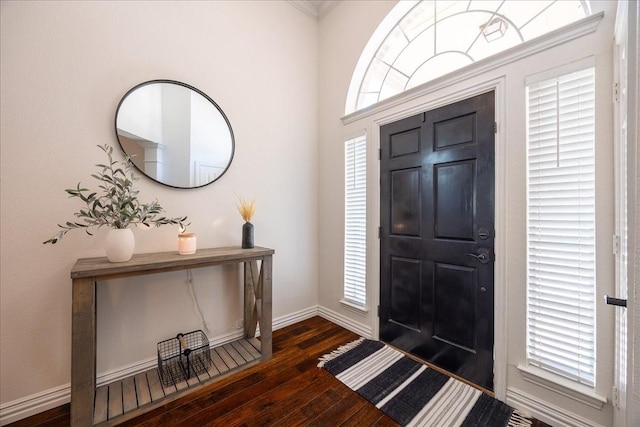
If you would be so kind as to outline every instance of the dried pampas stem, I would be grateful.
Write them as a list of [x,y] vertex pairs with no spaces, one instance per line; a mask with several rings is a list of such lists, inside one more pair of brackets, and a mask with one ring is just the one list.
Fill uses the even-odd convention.
[[250,222],[255,212],[255,208],[256,204],[255,199],[250,202],[248,202],[240,197],[239,200],[239,204],[236,206],[239,212],[245,222]]

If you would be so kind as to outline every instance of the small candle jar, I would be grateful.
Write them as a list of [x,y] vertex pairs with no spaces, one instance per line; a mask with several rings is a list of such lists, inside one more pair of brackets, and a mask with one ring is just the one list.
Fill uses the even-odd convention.
[[178,235],[178,251],[180,255],[184,255],[193,254],[196,252],[196,233],[182,233]]

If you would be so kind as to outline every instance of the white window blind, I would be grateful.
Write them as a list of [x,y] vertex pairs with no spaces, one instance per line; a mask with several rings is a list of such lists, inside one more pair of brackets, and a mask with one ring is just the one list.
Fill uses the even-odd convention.
[[366,302],[366,177],[366,137],[365,135],[346,141],[345,146],[345,248],[344,271],[344,299],[349,302],[364,307]]
[[528,160],[527,235],[528,239],[527,272],[527,351],[528,363],[590,387],[595,386],[595,232],[594,149],[595,92],[594,83],[595,74],[593,65],[589,67],[550,78],[547,74],[542,81],[527,82],[528,124]]

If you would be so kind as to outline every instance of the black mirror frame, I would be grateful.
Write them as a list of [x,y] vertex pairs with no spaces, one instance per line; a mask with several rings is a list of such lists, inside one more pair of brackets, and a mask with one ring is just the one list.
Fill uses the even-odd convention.
[[186,83],[168,79],[158,79],[148,81],[138,84],[127,91],[120,100],[116,109],[114,121],[114,127],[117,141],[122,152],[127,154],[121,142],[119,137],[117,124],[118,120],[118,115],[122,104],[129,95],[136,90],[142,87],[153,84],[166,83],[173,84],[184,87],[193,91],[204,97],[208,101],[217,109],[225,121],[229,130],[231,141],[231,153],[227,164],[224,170],[213,180],[205,184],[197,186],[184,187],[173,185],[159,181],[150,176],[142,170],[133,162],[131,162],[140,173],[151,180],[165,186],[180,189],[192,189],[201,188],[211,184],[219,180],[228,170],[233,160],[235,152],[235,139],[232,127],[226,115],[217,103],[206,94],[198,89]]

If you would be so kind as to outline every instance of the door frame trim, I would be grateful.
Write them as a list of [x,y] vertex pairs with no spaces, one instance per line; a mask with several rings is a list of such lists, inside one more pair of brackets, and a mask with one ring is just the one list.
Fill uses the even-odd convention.
[[[373,177],[369,182],[378,183],[374,190],[366,192],[372,199],[368,207],[371,213],[368,224],[376,229],[380,223],[380,163],[377,159],[377,154],[380,147],[380,128],[385,125],[422,112],[431,110],[491,91],[495,91],[495,120],[497,124],[497,131],[495,135],[495,219],[495,234],[494,249],[495,253],[494,274],[494,392],[498,400],[505,401],[507,384],[507,316],[506,259],[507,249],[506,228],[507,224],[506,176],[506,129],[507,125],[506,108],[506,74],[501,76],[460,88],[456,84],[452,84],[453,91],[439,97],[433,98],[433,93],[426,93],[418,99],[416,105],[398,106],[391,111],[382,111],[370,118],[372,129],[368,151],[368,159],[374,166],[369,170]],[[370,278],[368,289],[372,291],[371,300],[374,308],[380,305],[380,239],[370,239],[369,244],[373,240],[369,254],[367,271]],[[374,339],[379,339],[379,317],[374,314],[371,318],[371,328]]]

